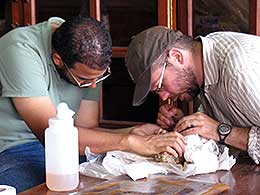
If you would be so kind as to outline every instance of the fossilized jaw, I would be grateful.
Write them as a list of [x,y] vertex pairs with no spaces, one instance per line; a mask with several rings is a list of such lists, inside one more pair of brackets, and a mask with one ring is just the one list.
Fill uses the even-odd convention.
[[160,153],[155,155],[154,156],[155,161],[160,162],[174,164],[179,164],[184,162],[184,158],[182,157],[175,157],[172,155],[166,152],[162,152],[164,153]]

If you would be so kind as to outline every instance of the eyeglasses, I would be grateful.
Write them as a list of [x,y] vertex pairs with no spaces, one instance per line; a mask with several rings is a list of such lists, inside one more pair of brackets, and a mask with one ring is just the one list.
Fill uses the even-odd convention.
[[155,91],[157,93],[161,91],[163,86],[163,79],[165,71],[167,64],[167,56],[163,64],[163,68],[160,76],[158,85]]
[[66,64],[65,62],[64,65],[64,66],[69,74],[77,84],[80,88],[88,87],[92,85],[93,84],[93,80],[97,79],[96,80],[95,82],[96,84],[104,80],[111,75],[111,71],[109,66],[102,76],[99,77],[94,79],[85,79],[80,80],[74,76],[72,72],[71,72],[69,68]]

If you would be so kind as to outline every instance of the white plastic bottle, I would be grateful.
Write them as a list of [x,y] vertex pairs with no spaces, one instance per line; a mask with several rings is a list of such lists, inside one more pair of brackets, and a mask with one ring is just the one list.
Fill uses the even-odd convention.
[[78,139],[78,130],[74,126],[74,121],[72,117],[75,113],[69,109],[66,103],[60,103],[57,107],[57,113],[56,117],[49,119],[49,127],[45,131],[45,149],[46,171],[46,183],[48,188],[53,191],[68,191],[77,188],[79,181],[79,162]]

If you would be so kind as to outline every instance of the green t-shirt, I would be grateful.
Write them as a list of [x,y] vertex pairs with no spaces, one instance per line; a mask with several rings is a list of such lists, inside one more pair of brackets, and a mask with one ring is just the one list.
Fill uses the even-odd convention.
[[66,102],[73,111],[78,111],[81,99],[84,99],[98,101],[99,99],[101,84],[98,84],[96,89],[88,88],[82,89],[67,82],[60,77],[51,59],[51,24],[54,23],[59,25],[65,21],[60,18],[54,17],[45,22],[40,23],[29,27],[22,27],[15,29],[0,38],[0,123],[0,152],[1,152],[13,146],[37,140],[37,139],[17,112],[12,101],[11,97],[30,97],[49,96],[55,106],[56,106],[61,102]]

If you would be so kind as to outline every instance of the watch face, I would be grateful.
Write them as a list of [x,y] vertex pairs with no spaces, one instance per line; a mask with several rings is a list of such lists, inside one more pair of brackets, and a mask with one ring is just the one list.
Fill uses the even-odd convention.
[[231,126],[226,124],[220,124],[218,128],[219,133],[222,135],[226,135],[230,133],[231,131]]

